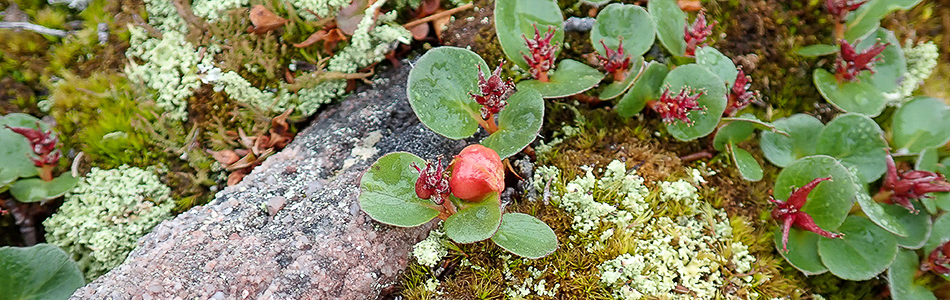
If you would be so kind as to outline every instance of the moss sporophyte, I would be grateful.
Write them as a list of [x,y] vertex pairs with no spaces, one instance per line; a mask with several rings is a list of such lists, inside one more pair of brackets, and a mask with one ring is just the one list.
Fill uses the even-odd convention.
[[829,176],[824,178],[817,178],[806,184],[800,188],[794,189],[789,197],[786,201],[771,199],[769,200],[776,204],[776,208],[771,212],[773,218],[782,222],[782,235],[783,251],[788,251],[787,246],[790,228],[794,225],[799,227],[805,230],[813,232],[827,238],[841,238],[841,234],[828,232],[817,225],[809,214],[800,210],[806,203],[808,194],[817,186],[822,182],[831,179]]

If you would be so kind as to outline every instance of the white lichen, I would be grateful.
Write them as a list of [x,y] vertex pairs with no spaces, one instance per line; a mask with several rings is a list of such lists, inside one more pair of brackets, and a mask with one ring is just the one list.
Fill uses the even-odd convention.
[[443,245],[445,238],[444,232],[438,229],[431,231],[426,239],[414,245],[413,248],[412,254],[416,259],[419,264],[431,268],[436,266],[448,253],[447,249]]
[[899,105],[906,101],[921,84],[932,74],[938,63],[939,53],[938,47],[932,42],[920,43],[912,47],[909,40],[904,47],[904,54],[907,64],[907,70],[902,79],[899,89],[900,97],[890,99],[896,99],[896,101],[890,101],[888,105]]
[[106,170],[94,168],[76,187],[66,194],[64,203],[54,215],[44,221],[47,241],[63,248],[78,262],[87,279],[92,280],[123,262],[127,255],[136,245],[138,238],[149,232],[156,224],[171,217],[171,209],[175,206],[170,194],[170,189],[162,183],[154,172],[132,167],[122,166],[116,169]]
[[328,69],[335,72],[351,73],[356,72],[358,68],[364,67],[385,59],[385,54],[393,50],[396,43],[408,44],[411,40],[411,33],[401,26],[395,26],[387,24],[396,18],[395,10],[376,17],[376,11],[387,1],[378,1],[365,10],[364,15],[350,40],[350,44],[340,52],[337,53],[330,59]]
[[[156,105],[168,113],[171,118],[182,120],[187,120],[187,100],[201,84],[197,67],[199,63],[210,64],[211,55],[200,56],[197,48],[185,39],[184,35],[177,31],[169,31],[164,33],[161,39],[149,38],[145,30],[130,25],[130,46],[125,54],[131,59],[129,63],[125,68],[125,72],[130,80],[141,83],[147,88],[155,92]],[[136,62],[143,61],[142,65]]]

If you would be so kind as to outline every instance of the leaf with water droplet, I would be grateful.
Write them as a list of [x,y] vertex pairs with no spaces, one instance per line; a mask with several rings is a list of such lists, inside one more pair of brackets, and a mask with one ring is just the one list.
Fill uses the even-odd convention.
[[886,101],[884,94],[869,81],[869,74],[866,72],[859,75],[856,81],[839,83],[833,74],[823,69],[815,69],[813,76],[814,82],[820,93],[829,103],[842,110],[848,112],[853,112],[871,116],[877,116],[883,111]]
[[918,273],[920,260],[915,251],[902,249],[897,254],[895,259],[888,270],[887,274],[889,291],[894,300],[937,300],[933,293],[925,287],[915,283],[915,279]]
[[761,133],[760,146],[766,158],[773,164],[780,167],[785,167],[792,163],[797,159],[815,154],[815,139],[820,133],[824,126],[819,120],[811,116],[803,114],[797,114],[789,117],[777,120],[771,123],[776,129],[781,130],[789,134],[789,136],[785,136],[774,132],[764,131]]
[[918,152],[930,147],[943,145],[950,141],[950,107],[941,100],[927,97],[918,97],[896,109],[892,119],[893,143],[900,149],[905,149],[912,153]]
[[549,78],[550,82],[543,82],[535,79],[521,81],[517,85],[518,89],[534,89],[540,92],[544,99],[565,97],[581,93],[590,89],[597,85],[604,77],[600,71],[575,60],[567,59],[563,59],[559,64]]
[[414,227],[427,222],[437,216],[439,212],[431,207],[431,200],[419,199],[415,191],[415,184],[418,174],[412,165],[425,166],[425,161],[411,153],[403,152],[394,152],[380,158],[369,167],[360,180],[360,193],[358,199],[360,207],[373,219],[385,224],[403,227]]
[[[533,39],[535,32],[535,24],[543,37],[550,25],[555,28],[552,44],[562,43],[564,39],[563,17],[556,0],[519,0],[517,1],[495,1],[494,15],[495,31],[503,51],[508,58],[523,69],[527,70],[528,66],[522,55],[531,54],[522,36]],[[557,53],[561,52],[559,46]]]
[[469,50],[455,47],[439,47],[430,50],[418,60],[409,75],[407,86],[407,95],[414,112],[423,124],[435,132],[452,139],[459,139],[471,136],[478,130],[478,121],[481,117],[480,112],[480,105],[472,99],[469,93],[479,91],[478,84],[478,66],[485,72],[490,69],[481,57]]
[[496,151],[501,158],[506,158],[517,153],[533,142],[539,131],[543,122],[544,103],[540,93],[532,89],[520,89],[508,99],[508,105],[498,115],[498,126],[499,130],[483,140],[481,144]]
[[647,3],[649,12],[657,23],[657,36],[663,46],[672,54],[678,56],[682,56],[685,54],[686,44],[684,36],[684,30],[686,27],[686,15],[679,7],[676,0],[652,0]]
[[637,5],[615,3],[607,6],[602,10],[598,14],[590,34],[590,40],[596,51],[602,55],[606,54],[604,47],[600,44],[601,40],[612,49],[616,49],[622,40],[625,54],[631,57],[639,57],[648,51],[655,41],[656,31],[656,25],[651,15],[641,7]]
[[835,239],[821,238],[818,242],[818,252],[823,264],[828,267],[829,271],[840,278],[857,281],[870,279],[887,269],[896,257],[898,248],[896,237],[878,226],[866,218],[857,216],[850,216],[837,230],[845,236]]
[[792,192],[793,188],[800,188],[816,178],[831,177],[832,180],[823,182],[816,187],[808,194],[806,203],[800,210],[810,215],[818,226],[828,231],[833,231],[842,223],[848,214],[855,200],[856,191],[852,175],[846,168],[833,157],[821,155],[816,155],[800,159],[782,170],[776,179],[773,194],[776,199],[786,200]]
[[850,168],[855,168],[859,180],[865,183],[873,182],[882,176],[886,169],[885,158],[887,154],[885,150],[887,144],[883,137],[883,132],[875,121],[863,115],[851,113],[838,116],[827,124],[817,139],[816,153],[832,156],[840,160],[842,164]]
[[501,224],[502,214],[500,207],[500,200],[497,193],[487,199],[470,206],[462,208],[456,213],[445,220],[444,227],[447,236],[457,243],[465,244],[477,242],[491,238],[496,232]]

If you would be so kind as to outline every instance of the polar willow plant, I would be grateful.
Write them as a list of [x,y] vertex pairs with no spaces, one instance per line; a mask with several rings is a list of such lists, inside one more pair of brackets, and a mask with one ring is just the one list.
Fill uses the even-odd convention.
[[411,153],[399,152],[387,154],[375,162],[361,178],[359,203],[363,211],[381,223],[403,227],[413,227],[421,225],[437,217],[443,220],[445,233],[452,241],[464,244],[490,239],[497,245],[516,255],[534,259],[544,257],[557,249],[557,238],[553,230],[543,222],[532,216],[520,213],[504,213],[499,194],[504,188],[504,169],[500,157],[491,149],[477,144],[466,147],[454,158],[447,168],[443,167],[441,161],[427,162]]

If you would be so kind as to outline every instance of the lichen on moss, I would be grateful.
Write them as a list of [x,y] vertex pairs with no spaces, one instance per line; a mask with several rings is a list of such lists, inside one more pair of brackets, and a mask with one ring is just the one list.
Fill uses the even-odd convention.
[[128,254],[136,245],[138,238],[149,232],[158,223],[171,217],[171,210],[175,205],[170,196],[170,189],[161,183],[154,172],[129,166],[121,166],[115,169],[107,170],[95,168],[72,190],[65,195],[66,200],[56,214],[44,221],[47,241],[65,249],[79,265],[87,279],[91,281],[123,262]]

